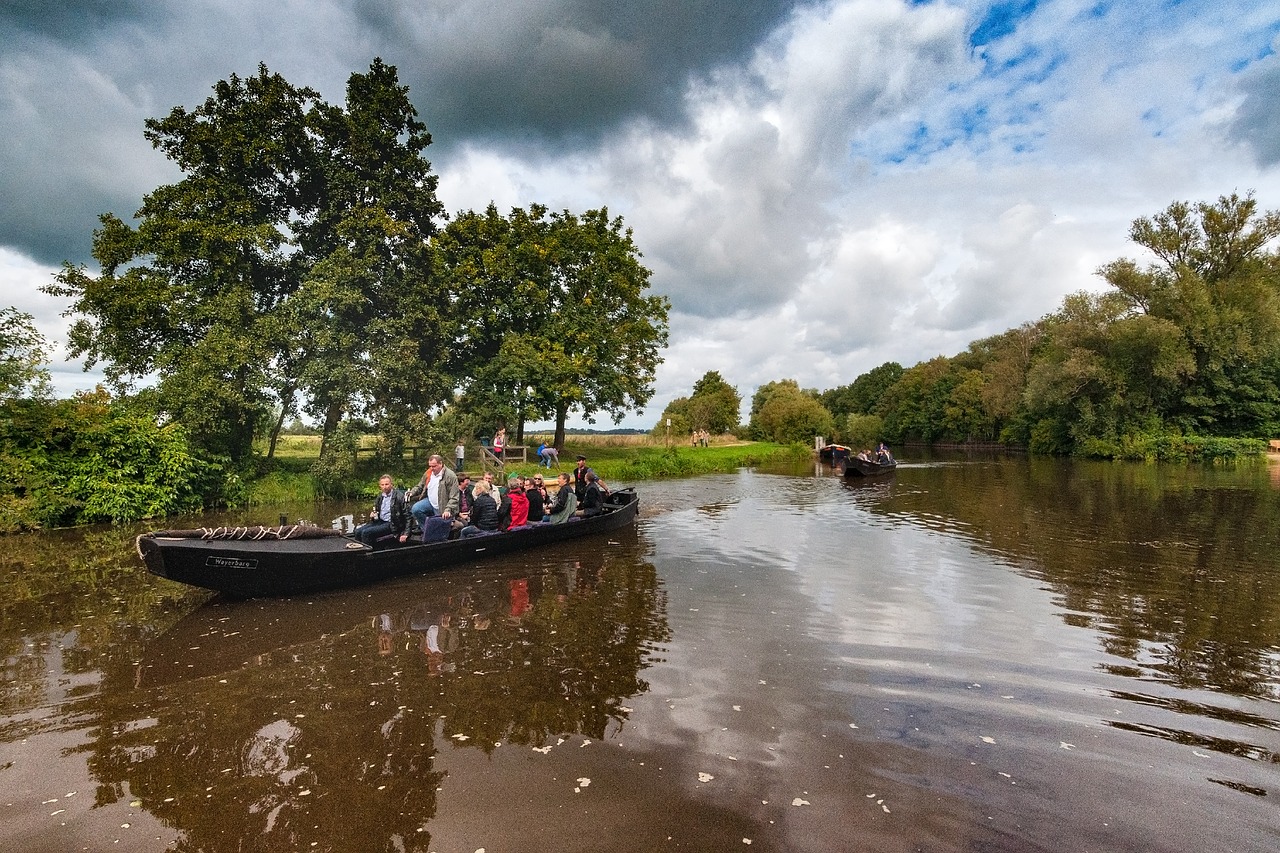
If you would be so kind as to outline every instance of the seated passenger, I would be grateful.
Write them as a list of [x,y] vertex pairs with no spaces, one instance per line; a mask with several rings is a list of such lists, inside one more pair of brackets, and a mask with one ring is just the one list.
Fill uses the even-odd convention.
[[451,518],[458,513],[460,486],[455,473],[447,468],[442,457],[438,454],[432,454],[429,458],[427,467],[420,482],[410,490],[406,497],[406,501],[411,501],[411,514],[417,522],[419,529],[426,530],[425,520],[429,517]]
[[487,480],[482,480],[475,485],[474,492],[474,499],[471,505],[470,524],[462,528],[459,534],[461,538],[467,538],[484,533],[491,533],[499,530],[498,506],[491,493],[491,486]]
[[541,522],[545,520],[546,492],[541,475],[536,475],[526,483],[526,496],[528,500],[528,519],[529,523]]
[[393,534],[398,536],[401,542],[406,541],[408,533],[407,514],[403,491],[394,487],[390,474],[383,474],[379,480],[380,492],[369,515],[369,520],[355,529],[354,534],[359,541],[370,546],[381,537]]
[[549,508],[549,519],[551,523],[556,524],[564,523],[574,514],[577,507],[577,499],[574,491],[570,484],[570,476],[566,473],[560,473],[557,478],[558,490]]
[[587,518],[599,515],[603,512],[603,503],[605,491],[596,474],[592,471],[586,475],[587,484],[581,505],[575,514],[581,517]]
[[504,529],[510,530],[524,526],[528,523],[529,511],[529,502],[523,482],[523,477],[512,475],[508,480],[508,493],[503,502],[504,508],[509,506],[509,522]]
[[456,531],[469,524],[471,508],[474,498],[474,487],[468,474],[464,472],[458,472],[459,492],[459,501],[458,514],[454,517],[452,527]]

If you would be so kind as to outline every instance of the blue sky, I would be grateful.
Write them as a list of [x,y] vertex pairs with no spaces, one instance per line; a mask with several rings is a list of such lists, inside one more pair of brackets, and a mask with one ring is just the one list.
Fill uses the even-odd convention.
[[57,4],[21,0],[0,6],[0,195],[0,285],[15,306],[35,314],[52,343],[59,390],[90,387],[97,377],[62,362],[63,305],[39,292],[62,260],[85,263],[98,213],[131,214],[145,193],[177,176],[141,136],[144,119],[201,102],[220,78],[253,73],[259,62],[340,102],[345,78],[378,56],[397,66],[435,140],[427,153],[440,177],[440,197],[449,211],[541,203],[579,211],[605,204],[632,226],[657,290],[673,300],[672,337],[650,407],[623,424],[650,427],[668,399],[685,394],[706,370],[717,370],[747,398],[764,382],[792,377],[806,387],[833,388],[886,361],[914,364],[1054,311],[1068,292],[1099,288],[1098,266],[1135,250],[1124,241],[1130,222],[1170,204],[1254,190],[1263,209],[1280,209],[1279,8],[1274,3],[920,2],[849,0],[809,3],[762,0],[472,2],[468,0],[318,0],[280,5],[235,1],[78,0]]

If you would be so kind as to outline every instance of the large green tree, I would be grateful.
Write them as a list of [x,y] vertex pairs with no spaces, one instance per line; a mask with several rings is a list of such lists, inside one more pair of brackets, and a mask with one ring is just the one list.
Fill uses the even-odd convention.
[[903,374],[904,368],[896,362],[886,362],[869,371],[858,376],[853,383],[823,392],[820,396],[820,401],[835,417],[840,418],[853,414],[871,414],[877,412],[881,398],[885,393]]
[[795,380],[785,379],[760,385],[753,397],[748,430],[753,439],[787,443],[810,443],[816,436],[831,437],[835,430],[834,418],[818,399],[818,391],[811,389],[801,389]]
[[[683,436],[694,430],[705,430],[717,434],[736,430],[739,426],[741,399],[736,389],[725,381],[719,371],[708,371],[695,384],[691,396],[676,398],[669,402],[652,431],[653,435],[661,437],[671,434]],[[666,426],[670,419],[670,429]]]
[[221,80],[210,98],[192,111],[178,106],[162,119],[147,120],[145,136],[182,170],[183,179],[147,194],[133,224],[106,213],[92,247],[102,273],[93,276],[82,266],[66,265],[48,292],[73,299],[70,351],[92,363],[102,362],[108,379],[120,390],[154,377],[156,404],[186,426],[199,447],[240,460],[249,454],[254,434],[273,407],[278,413],[272,437],[304,393],[331,430],[340,416],[359,404],[387,413],[440,396],[439,383],[425,382],[405,365],[428,352],[432,311],[404,310],[430,304],[429,291],[414,298],[410,289],[429,287],[426,243],[442,210],[435,198],[435,179],[420,152],[431,141],[391,68],[377,60],[366,74],[351,75],[345,109],[325,104],[313,89],[295,86],[262,65],[254,77]]
[[[1280,429],[1280,258],[1273,245],[1280,233],[1280,211],[1260,212],[1252,195],[1231,194],[1211,203],[1175,202],[1156,216],[1134,220],[1129,237],[1157,259],[1144,267],[1125,257],[1104,266],[1098,272],[1125,301],[1128,316],[1150,318],[1130,325],[1139,364],[1144,358],[1176,362],[1177,393],[1167,393],[1159,386],[1171,378],[1166,370],[1153,372],[1157,383],[1150,395],[1161,403],[1162,416],[1171,424],[1183,430],[1222,435],[1266,435]],[[1181,343],[1168,340],[1175,330]]]
[[689,402],[688,415],[693,429],[704,429],[715,435],[735,430],[739,425],[740,419],[741,398],[736,389],[725,381],[718,371],[708,371],[694,386]]
[[552,213],[540,205],[514,209],[504,218],[492,204],[482,213],[469,212],[457,215],[435,242],[437,274],[445,284],[460,327],[458,344],[446,358],[461,380],[463,405],[471,411],[487,411],[493,425],[522,425],[526,419],[554,419],[556,447],[563,447],[566,418],[572,410],[591,422],[602,412],[618,420],[627,409],[643,407],[652,395],[652,381],[667,339],[668,300],[648,293],[650,271],[642,265],[631,230],[604,208],[579,215],[567,211]]

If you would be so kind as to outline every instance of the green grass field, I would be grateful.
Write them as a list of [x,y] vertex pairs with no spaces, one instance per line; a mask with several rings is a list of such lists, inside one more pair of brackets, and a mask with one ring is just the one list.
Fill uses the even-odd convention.
[[[669,445],[646,435],[569,435],[561,455],[559,468],[553,467],[550,472],[571,471],[579,454],[586,456],[590,465],[606,483],[630,482],[734,471],[741,467],[805,462],[811,457],[811,449],[800,445],[781,445],[764,442],[742,442],[731,436],[716,437],[708,448],[692,447],[685,441]],[[254,506],[269,506],[314,500],[324,497],[308,470],[311,463],[319,459],[319,436],[282,436],[276,447],[277,466],[250,484],[249,503]],[[373,495],[378,475],[388,468],[401,486],[415,483],[425,469],[425,454],[420,451],[416,464],[407,452],[400,465],[361,454],[350,493]],[[535,453],[538,444],[552,436],[526,435],[527,462],[509,458],[502,470],[507,474],[529,474],[540,470]],[[479,446],[467,446],[466,470],[474,476],[485,468],[481,463]],[[445,459],[452,461],[453,447],[438,450]],[[367,447],[375,446],[375,440],[368,436]]]

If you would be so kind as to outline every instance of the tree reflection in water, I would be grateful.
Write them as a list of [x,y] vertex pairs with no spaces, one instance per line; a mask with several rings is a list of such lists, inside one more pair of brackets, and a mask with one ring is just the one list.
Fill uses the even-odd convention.
[[[567,560],[532,570],[515,561],[505,567],[457,571],[375,592],[335,596],[319,602],[321,613],[257,637],[269,646],[256,652],[236,640],[253,633],[252,622],[311,606],[304,601],[210,605],[158,644],[140,666],[139,688],[109,690],[82,711],[101,715],[100,734],[87,747],[101,802],[121,797],[125,787],[153,813],[184,834],[180,849],[298,850],[318,841],[323,849],[426,850],[443,774],[432,767],[443,740],[489,752],[502,743],[533,744],[572,733],[599,740],[627,718],[623,700],[648,688],[638,675],[655,648],[668,639],[664,598],[653,567],[627,550],[605,550],[585,562]],[[241,664],[217,663],[224,641]],[[353,605],[367,608],[357,622],[339,622]]]
[[1112,672],[1166,682],[1189,689],[1207,689],[1248,697],[1280,700],[1280,497],[1265,466],[1233,470],[1204,466],[1171,466],[994,457],[983,461],[899,469],[891,486],[850,491],[871,513],[899,517],[966,538],[1026,573],[1043,579],[1060,599],[1064,621],[1099,632],[1104,651],[1133,665],[1105,664]]

